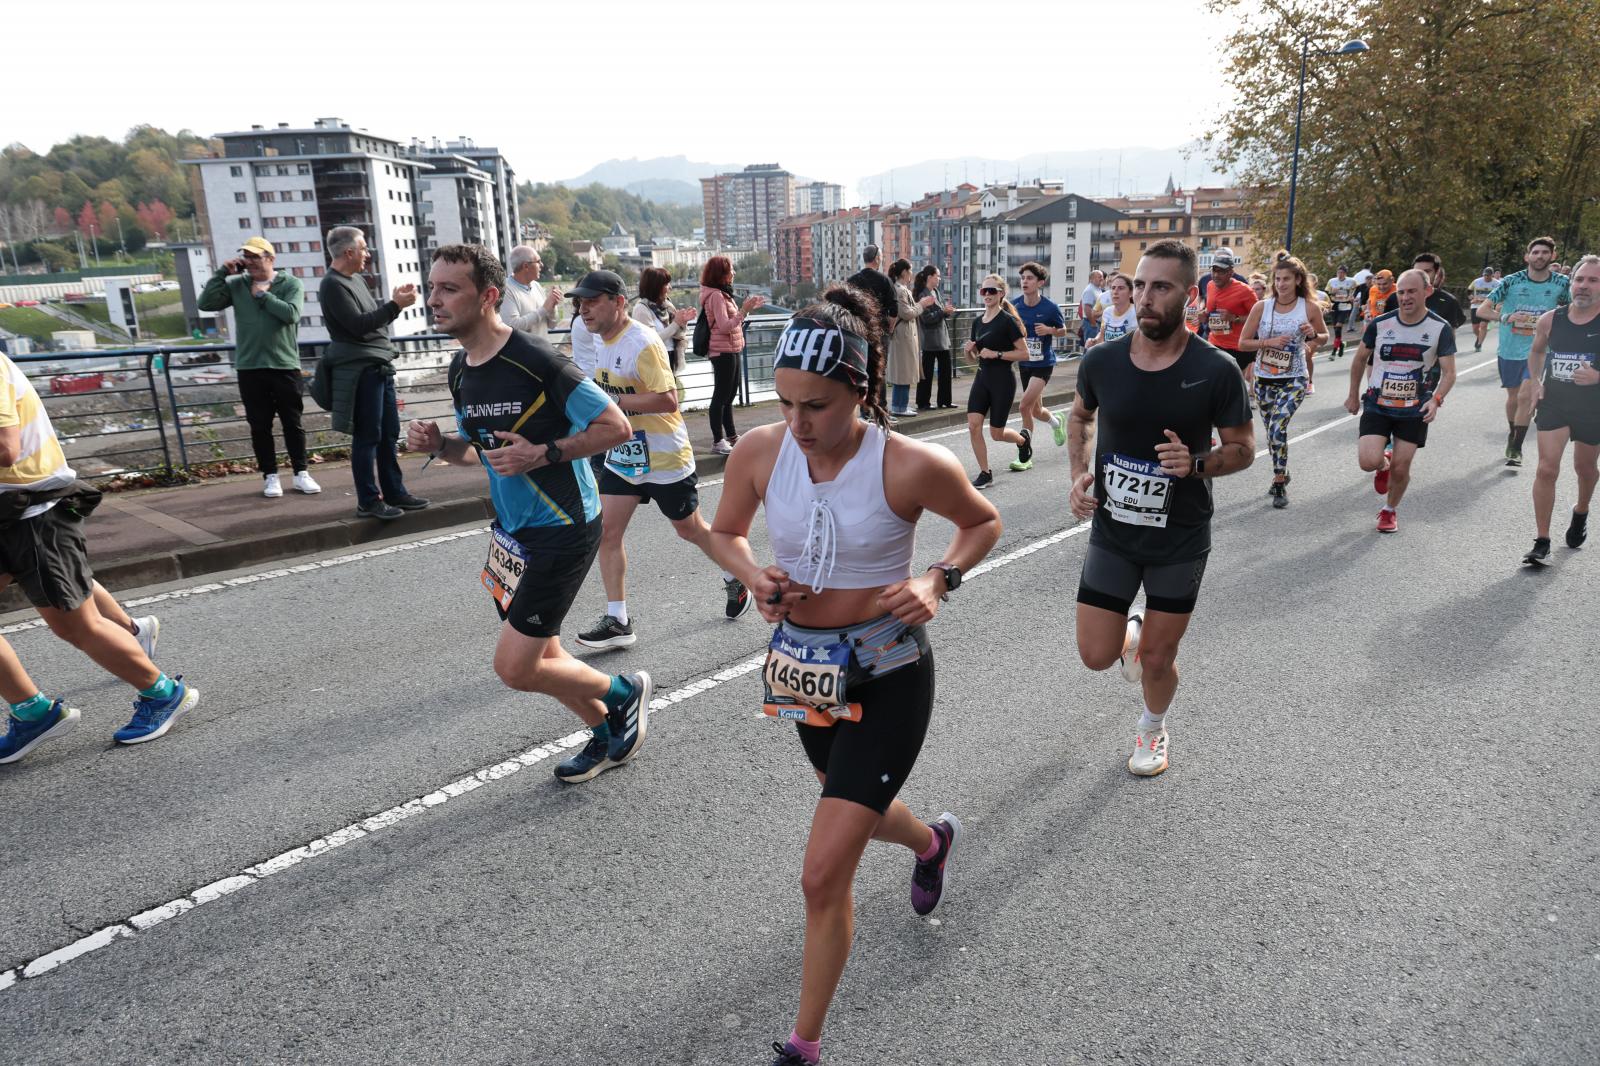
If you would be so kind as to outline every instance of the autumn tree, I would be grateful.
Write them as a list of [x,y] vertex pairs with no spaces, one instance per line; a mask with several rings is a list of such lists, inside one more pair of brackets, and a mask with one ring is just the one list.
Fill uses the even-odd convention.
[[[1595,33],[1596,0],[1364,0],[1332,6],[1310,0],[1269,0],[1253,5],[1207,0],[1215,15],[1240,22],[1226,46],[1230,80],[1240,88],[1206,139],[1213,155],[1253,190],[1258,231],[1280,235],[1285,228],[1302,48],[1308,50],[1293,250],[1324,276],[1338,262],[1400,267],[1420,250],[1439,252],[1453,281],[1460,283],[1479,272],[1487,258],[1514,268],[1528,236],[1551,231],[1568,247],[1600,227],[1595,197],[1600,191],[1600,102],[1588,85],[1600,60],[1600,34]],[[1330,54],[1352,38],[1368,42],[1371,51],[1350,57]]]

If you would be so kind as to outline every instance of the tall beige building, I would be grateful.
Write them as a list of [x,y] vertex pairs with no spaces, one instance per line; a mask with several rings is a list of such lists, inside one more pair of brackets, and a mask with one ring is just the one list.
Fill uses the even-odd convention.
[[755,247],[770,254],[776,254],[778,225],[791,214],[795,182],[794,176],[776,164],[755,164],[738,171],[701,179],[707,244],[724,247]]

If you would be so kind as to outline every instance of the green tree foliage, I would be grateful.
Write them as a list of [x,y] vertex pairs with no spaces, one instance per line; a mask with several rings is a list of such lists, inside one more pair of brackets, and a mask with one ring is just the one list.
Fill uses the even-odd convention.
[[59,208],[77,217],[86,201],[110,204],[114,215],[127,208],[136,213],[139,203],[161,202],[176,217],[193,218],[194,206],[189,181],[179,161],[220,150],[220,145],[184,130],[172,135],[155,127],[143,126],[132,129],[120,143],[101,137],[79,135],[41,155],[18,143],[0,150],[0,203],[16,205],[39,201],[52,210]]
[[601,241],[610,231],[614,222],[645,240],[658,235],[689,236],[700,223],[700,209],[654,203],[623,191],[596,184],[577,189],[559,185],[522,183],[518,191],[521,217],[539,223],[551,234],[551,245],[542,255],[549,270],[557,276],[571,277],[582,268],[569,249],[569,242],[575,240]]
[[735,277],[739,283],[751,285],[769,285],[773,279],[773,261],[770,254],[763,252],[756,252],[741,258],[734,263]]
[[[1283,233],[1286,216],[1302,41],[1309,40],[1294,250],[1325,278],[1336,261],[1402,267],[1420,250],[1441,254],[1453,286],[1478,273],[1487,258],[1514,270],[1528,237],[1547,232],[1558,237],[1563,259],[1600,231],[1600,99],[1591,88],[1600,53],[1593,0],[1362,0],[1343,7],[1306,0],[1269,0],[1257,6],[1207,0],[1214,14],[1241,23],[1227,45],[1230,80],[1240,88],[1206,139],[1213,154],[1257,192],[1253,204],[1260,233]],[[1372,51],[1359,56],[1317,56],[1353,38],[1368,41]]]

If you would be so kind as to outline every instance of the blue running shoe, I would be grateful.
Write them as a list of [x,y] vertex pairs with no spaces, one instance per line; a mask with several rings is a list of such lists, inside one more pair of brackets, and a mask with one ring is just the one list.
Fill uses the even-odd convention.
[[608,759],[608,741],[592,737],[580,751],[559,763],[554,770],[555,777],[565,783],[580,783],[588,781],[616,765]]
[[609,760],[619,765],[630,761],[638,752],[646,736],[649,705],[654,687],[649,674],[642,671],[625,676],[632,687],[632,696],[617,709],[607,711],[607,720],[610,731]]
[[156,739],[164,735],[180,717],[191,711],[198,702],[199,692],[183,682],[181,676],[173,678],[176,690],[167,700],[137,699],[134,704],[135,711],[130,723],[114,734],[114,739],[120,744],[136,744]]
[[80,718],[78,709],[65,707],[62,701],[58,699],[53,704],[50,713],[38,721],[26,722],[19,719],[14,715],[8,715],[9,728],[4,738],[0,740],[0,764],[14,763],[24,757],[35,747],[47,740],[59,738],[72,730]]
[[952,858],[961,834],[961,824],[954,814],[945,812],[930,827],[941,843],[941,849],[927,862],[917,860],[913,870],[911,895],[914,911],[920,916],[926,916],[938,907],[949,881],[949,870]]

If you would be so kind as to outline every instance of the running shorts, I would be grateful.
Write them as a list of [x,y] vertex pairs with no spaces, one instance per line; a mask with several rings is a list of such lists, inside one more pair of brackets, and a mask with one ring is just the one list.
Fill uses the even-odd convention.
[[1220,347],[1218,350],[1235,359],[1242,373],[1247,373],[1254,363],[1256,358],[1255,353]]
[[1571,441],[1590,446],[1600,446],[1600,404],[1593,402],[1578,404],[1557,395],[1548,395],[1539,403],[1535,417],[1537,428],[1540,432],[1569,428]]
[[500,617],[519,633],[532,638],[550,638],[559,636],[561,626],[584,582],[599,548],[602,522],[594,521],[588,524],[583,540],[571,547],[553,548],[540,547],[529,551],[524,572],[519,580],[508,610],[495,606]]
[[1418,449],[1426,447],[1429,425],[1419,417],[1395,417],[1384,412],[1364,409],[1359,420],[1358,437],[1374,435],[1414,444]]
[[1519,388],[1524,381],[1530,380],[1531,376],[1528,360],[1511,360],[1503,358],[1497,360],[1502,388],[1510,389]]
[[1031,381],[1036,379],[1048,383],[1056,366],[1052,365],[1038,367],[1020,366],[1021,388],[1025,391]]
[[10,574],[34,608],[46,607],[62,611],[74,611],[91,596],[94,579],[83,533],[84,520],[70,500],[62,500],[50,509],[36,516],[0,526],[0,572]]
[[1090,543],[1081,572],[1077,602],[1127,616],[1142,585],[1148,610],[1182,615],[1191,614],[1196,605],[1207,562],[1207,555],[1178,562],[1155,565],[1134,562],[1101,545]]
[[979,368],[968,396],[967,413],[988,414],[990,425],[996,428],[1004,428],[1009,420],[1016,393],[1016,379],[1008,362],[996,367],[990,365],[990,361],[986,361]]
[[599,477],[598,492],[603,496],[632,496],[643,502],[654,502],[663,515],[670,521],[676,522],[692,516],[698,508],[697,475],[692,473],[677,481],[667,484],[633,484],[607,468],[602,468]]

